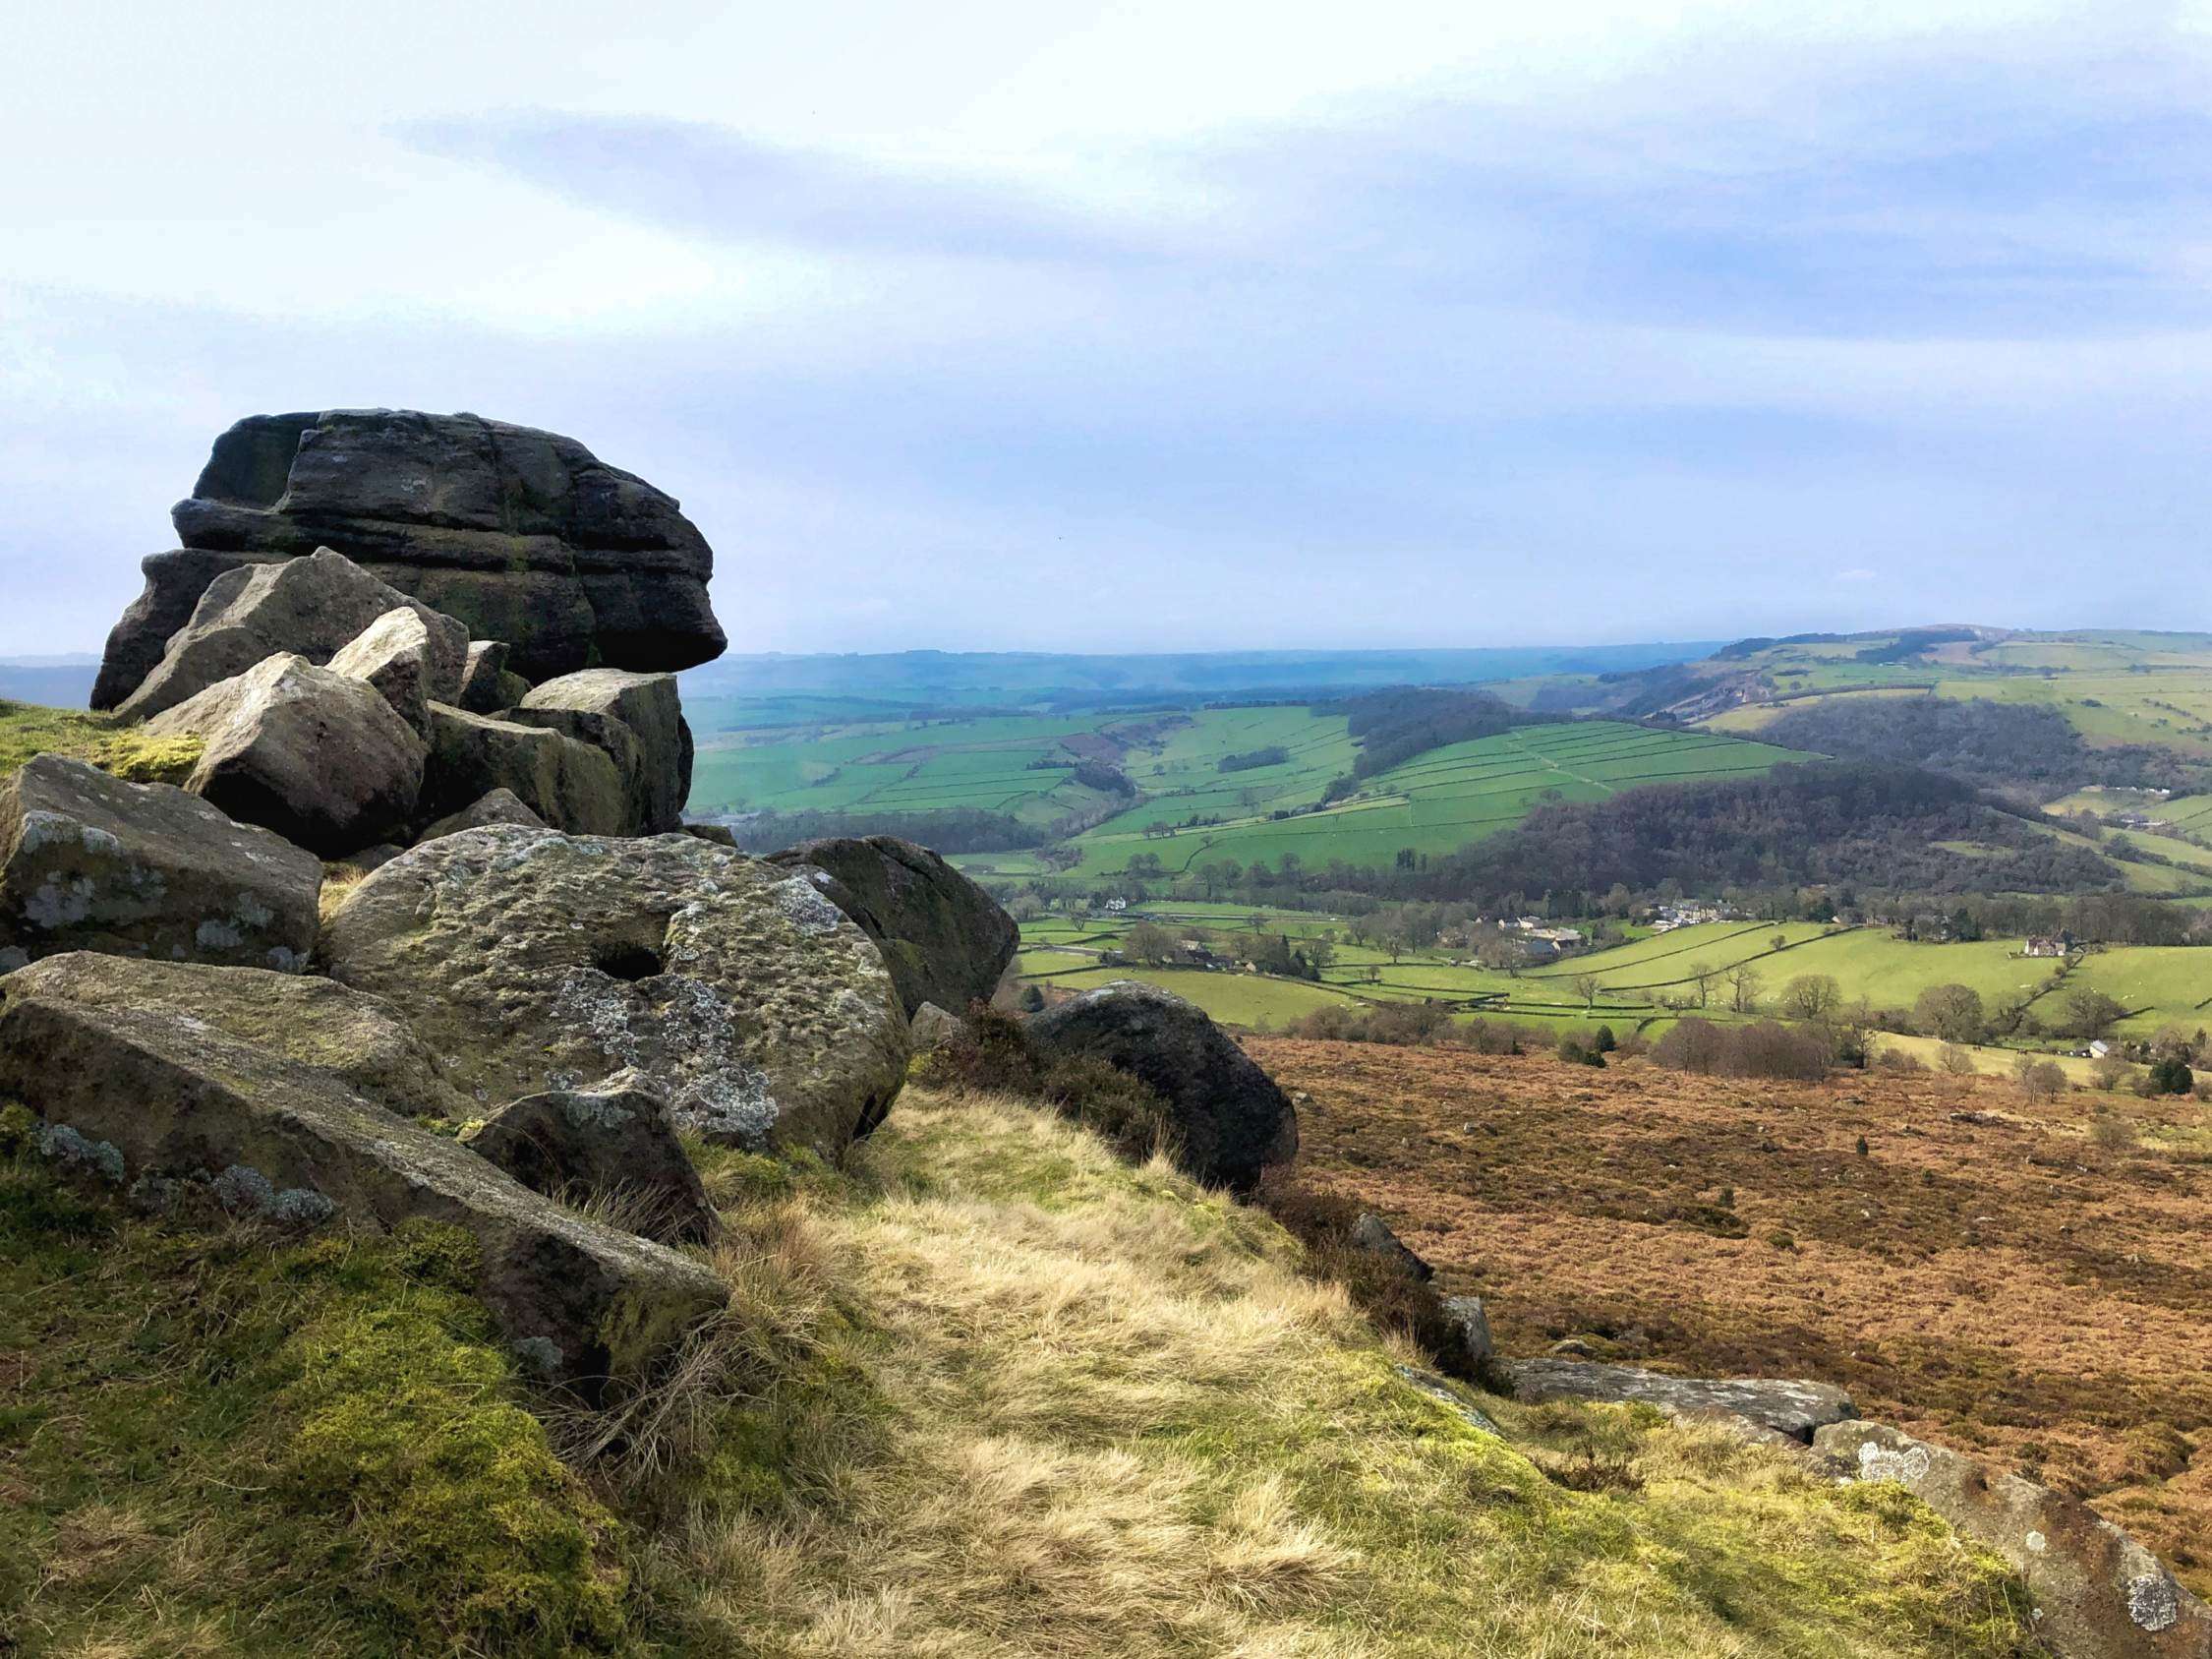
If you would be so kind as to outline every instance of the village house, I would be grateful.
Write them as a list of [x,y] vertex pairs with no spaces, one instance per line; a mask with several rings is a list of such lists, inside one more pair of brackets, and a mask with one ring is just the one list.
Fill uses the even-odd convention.
[[2026,939],[2024,955],[2029,958],[2061,958],[2066,953],[2060,938],[2053,936],[2031,936]]

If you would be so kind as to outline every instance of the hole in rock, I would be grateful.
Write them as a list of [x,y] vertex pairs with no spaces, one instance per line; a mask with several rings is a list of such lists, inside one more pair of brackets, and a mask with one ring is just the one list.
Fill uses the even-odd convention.
[[611,978],[627,981],[638,981],[660,975],[665,969],[659,953],[646,946],[631,944],[613,944],[601,947],[595,954],[592,965]]

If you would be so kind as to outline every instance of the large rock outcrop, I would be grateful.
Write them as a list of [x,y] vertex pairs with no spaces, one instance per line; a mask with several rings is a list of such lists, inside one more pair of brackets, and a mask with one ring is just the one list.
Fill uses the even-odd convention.
[[694,755],[692,733],[682,715],[676,678],[671,674],[644,675],[612,669],[593,669],[556,678],[531,689],[507,718],[521,721],[571,713],[619,722],[636,740],[636,751],[626,773],[638,834],[658,834],[679,829],[690,788]]
[[214,577],[148,675],[117,703],[117,712],[134,720],[161,713],[219,681],[243,674],[274,654],[296,653],[319,665],[326,663],[394,608],[412,608],[421,619],[431,639],[433,695],[457,695],[469,637],[462,623],[406,596],[340,555],[322,547],[300,559],[237,566]]
[[580,1206],[594,1203],[627,1229],[669,1244],[706,1242],[718,1226],[700,1177],[679,1143],[664,1098],[633,1072],[624,1072],[585,1089],[552,1091],[515,1101],[466,1130],[460,1142],[535,1190]]
[[1249,1191],[1266,1166],[1289,1160],[1299,1146],[1295,1110],[1280,1087],[1199,1009],[1166,991],[1139,981],[1117,981],[1056,1005],[1026,1022],[1029,1039],[1045,1053],[1097,1059],[1137,1078],[1165,1099],[1180,1133],[1184,1165],[1201,1181]]
[[878,942],[909,1017],[927,1003],[961,1014],[972,1000],[989,998],[1019,946],[1019,925],[983,889],[932,852],[892,836],[817,839],[771,856],[774,862],[823,871],[822,891]]
[[304,965],[315,940],[321,868],[315,857],[268,831],[236,823],[210,803],[179,788],[125,783],[79,760],[40,754],[0,783],[0,974],[41,957],[77,950],[294,972]]
[[572,834],[626,835],[633,832],[629,793],[616,763],[603,748],[551,729],[481,716],[434,702],[430,709],[430,748],[421,802],[421,816],[441,818],[464,810],[490,793],[505,790],[546,823]]
[[2037,1628],[2066,1659],[2208,1659],[2212,1654],[2212,1608],[2177,1582],[2171,1570],[2148,1550],[2078,1501],[2015,1474],[1992,1470],[1969,1457],[1875,1422],[1843,1421],[1817,1430],[1814,1450],[1846,1479],[1898,1482],[1966,1538],[1993,1551],[2022,1576],[2035,1609]]
[[907,1053],[906,1022],[876,947],[802,876],[680,834],[623,841],[493,826],[429,841],[374,872],[351,893],[324,930],[320,950],[333,978],[389,1000],[448,1064],[451,1076],[487,1103],[591,1084],[628,1066],[667,1099],[678,1124],[744,1147],[801,1146],[832,1154],[879,1121],[902,1083]]
[[726,645],[706,593],[713,557],[703,537],[666,493],[599,460],[573,439],[474,416],[384,410],[335,410],[249,417],[220,436],[193,493],[171,514],[186,552],[147,563],[148,589],[111,635],[95,707],[116,706],[139,682],[133,667],[157,655],[184,594],[207,573],[206,555],[279,560],[333,546],[396,587],[464,622],[472,637],[509,642],[513,668],[533,681],[602,664],[647,672],[678,670],[713,659]]
[[313,978],[76,954],[49,958],[0,979],[0,1094],[22,1099],[44,1121],[38,1143],[46,1155],[156,1204],[187,1183],[203,1185],[225,1204],[283,1224],[391,1225],[417,1216],[465,1227],[480,1245],[478,1292],[523,1358],[547,1377],[580,1383],[641,1373],[694,1325],[727,1302],[727,1286],[705,1267],[644,1239],[581,1217],[522,1185],[477,1155],[409,1121],[414,1113],[450,1115],[461,1107],[428,1052],[375,1000]]
[[287,654],[275,655],[157,715],[145,728],[152,736],[195,736],[204,746],[185,786],[238,821],[262,825],[325,858],[337,858],[385,840],[415,815],[424,780],[425,743],[372,683]]

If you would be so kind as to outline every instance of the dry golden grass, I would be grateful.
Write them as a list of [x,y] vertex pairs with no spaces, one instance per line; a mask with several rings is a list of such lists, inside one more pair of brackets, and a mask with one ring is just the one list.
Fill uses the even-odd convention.
[[[738,1292],[716,1386],[730,1411],[697,1440],[710,1471],[638,1566],[687,1651],[874,1656],[1465,1655],[1996,1654],[2016,1651],[2004,1581],[1913,1506],[1834,1491],[1777,1455],[1621,1409],[1485,1404],[1513,1439],[1484,1435],[1397,1377],[1406,1350],[1377,1341],[1338,1288],[1300,1275],[1290,1242],[1264,1215],[1194,1188],[1161,1159],[1134,1169],[1047,1110],[1006,1100],[946,1101],[909,1089],[855,1174],[730,1207],[721,1264]],[[1632,1470],[1635,1490],[1572,1491],[1544,1471],[1595,1458]]]

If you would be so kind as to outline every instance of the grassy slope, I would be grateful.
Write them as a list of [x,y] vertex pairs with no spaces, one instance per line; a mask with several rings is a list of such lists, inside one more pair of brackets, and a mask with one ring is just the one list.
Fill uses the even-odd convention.
[[0,777],[12,772],[38,753],[54,753],[86,759],[132,781],[181,781],[199,757],[200,745],[195,739],[148,739],[134,731],[119,730],[111,719],[101,715],[0,700]]
[[1026,1106],[908,1096],[851,1170],[797,1179],[741,1154],[702,1156],[733,1233],[716,1259],[737,1293],[728,1327],[658,1405],[651,1441],[671,1466],[600,1459],[587,1482],[565,1474],[474,1306],[450,1294],[441,1243],[271,1245],[218,1226],[144,1222],[71,1199],[19,1159],[0,1170],[0,1629],[27,1652],[106,1655],[609,1651],[756,1654],[1997,1654],[2022,1651],[2008,1582],[1892,1489],[1831,1487],[1774,1454],[1631,1410],[1484,1402],[1507,1434],[1493,1439],[1408,1388],[1337,1288],[1304,1280],[1274,1224],[1154,1166],[1129,1169],[1087,1137]]

